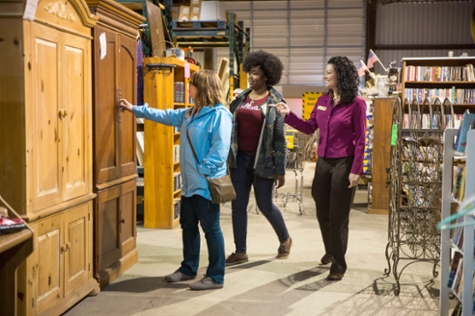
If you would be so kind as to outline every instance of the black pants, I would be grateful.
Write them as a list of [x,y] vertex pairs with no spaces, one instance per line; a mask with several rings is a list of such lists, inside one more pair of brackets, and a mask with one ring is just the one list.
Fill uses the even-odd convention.
[[326,158],[318,157],[312,188],[312,195],[316,205],[318,222],[319,222],[326,253],[331,255],[335,260],[330,268],[330,272],[337,273],[342,273],[346,272],[347,266],[345,259],[345,255],[347,250],[348,238],[349,215],[353,193],[355,188],[348,188],[349,184],[348,179],[354,156],[342,158]]

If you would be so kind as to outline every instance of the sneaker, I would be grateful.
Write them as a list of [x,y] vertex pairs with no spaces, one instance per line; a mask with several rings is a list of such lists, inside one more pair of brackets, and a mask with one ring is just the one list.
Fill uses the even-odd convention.
[[223,288],[224,285],[222,284],[217,284],[214,280],[209,277],[205,276],[204,278],[199,281],[192,283],[189,286],[191,290],[202,290],[219,289]]
[[287,241],[281,243],[278,249],[278,253],[276,257],[278,259],[284,259],[288,258],[292,244],[292,239],[289,237]]
[[226,266],[230,266],[247,262],[249,261],[246,253],[232,253],[226,260]]
[[182,273],[178,270],[175,271],[175,272],[164,277],[169,282],[176,282],[189,280],[194,279],[197,277],[195,276],[189,276]]

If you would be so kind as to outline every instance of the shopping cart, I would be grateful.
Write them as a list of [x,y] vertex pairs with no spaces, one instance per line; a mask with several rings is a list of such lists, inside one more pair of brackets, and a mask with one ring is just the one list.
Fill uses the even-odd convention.
[[[283,205],[285,208],[290,198],[299,202],[299,212],[302,216],[304,214],[303,195],[303,176],[305,157],[305,149],[308,138],[308,136],[291,128],[286,133],[288,153],[288,157],[286,167],[286,169],[294,172],[295,178],[295,193],[287,192],[279,193],[276,188],[274,196],[282,199]],[[300,171],[300,182],[298,174]]]

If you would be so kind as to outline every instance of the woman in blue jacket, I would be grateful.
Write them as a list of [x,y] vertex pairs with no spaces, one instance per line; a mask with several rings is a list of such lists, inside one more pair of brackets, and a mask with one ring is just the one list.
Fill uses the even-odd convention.
[[[126,100],[121,99],[121,108],[134,113],[136,117],[148,119],[165,125],[178,127],[180,131],[180,165],[182,180],[180,222],[182,230],[183,250],[184,258],[179,269],[164,278],[169,282],[175,282],[189,280],[196,278],[200,255],[200,235],[198,225],[200,223],[206,238],[209,254],[209,263],[205,277],[199,281],[190,284],[191,290],[205,290],[222,288],[224,283],[225,258],[224,245],[224,240],[220,225],[220,204],[213,204],[208,184],[205,176],[212,178],[222,177],[227,174],[227,166],[226,161],[230,147],[232,116],[230,112],[223,106],[224,100],[219,77],[213,72],[209,70],[201,70],[192,74],[190,82],[189,92],[195,103],[191,109],[163,110],[149,108],[147,104],[140,106],[134,106]],[[187,137],[187,132],[194,147],[199,163],[196,160]]]

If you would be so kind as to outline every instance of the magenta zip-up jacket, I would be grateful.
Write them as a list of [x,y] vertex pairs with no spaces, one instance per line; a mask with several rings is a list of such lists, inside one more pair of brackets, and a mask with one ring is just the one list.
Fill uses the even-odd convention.
[[363,171],[363,162],[365,142],[366,120],[366,102],[361,98],[357,96],[353,103],[345,104],[338,102],[332,110],[332,97],[329,95],[323,95],[318,99],[314,108],[308,121],[303,120],[291,112],[285,117],[285,123],[306,134],[312,134],[315,130],[320,129],[320,136],[317,151],[317,156],[325,158],[341,158],[354,156],[352,167],[350,172],[354,174],[361,175]]

